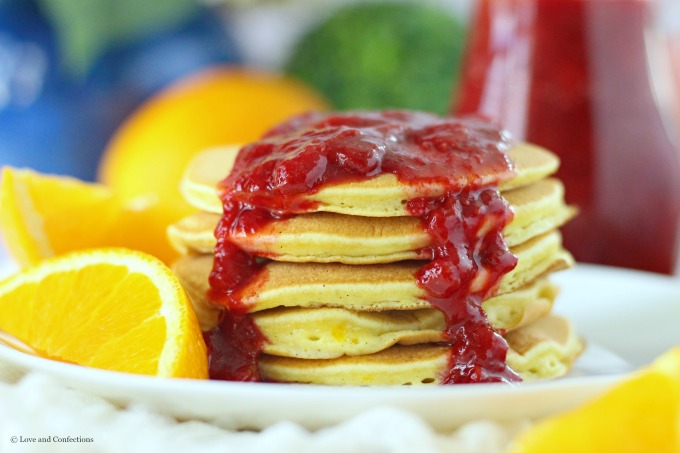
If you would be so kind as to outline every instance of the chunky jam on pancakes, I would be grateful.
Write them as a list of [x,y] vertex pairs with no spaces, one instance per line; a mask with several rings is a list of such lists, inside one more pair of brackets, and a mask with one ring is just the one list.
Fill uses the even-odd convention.
[[210,353],[212,378],[234,380],[261,380],[257,360],[266,339],[247,315],[247,310],[238,291],[258,273],[262,259],[239,248],[230,238],[237,234],[255,233],[273,221],[317,210],[317,203],[306,196],[330,185],[370,179],[382,174],[394,174],[401,183],[416,187],[435,184],[442,187],[441,194],[404,200],[409,214],[419,218],[432,240],[424,255],[429,257],[416,274],[418,284],[425,292],[427,301],[446,316],[445,339],[451,350],[449,365],[442,373],[442,383],[515,382],[521,379],[506,363],[507,343],[489,323],[481,306],[482,302],[494,294],[503,276],[515,267],[518,259],[509,252],[502,235],[503,228],[512,221],[512,210],[499,193],[498,185],[516,175],[514,166],[506,154],[510,144],[504,132],[483,121],[469,118],[443,118],[429,114],[403,111],[333,114],[312,113],[295,118],[269,132],[260,140],[241,149],[230,175],[218,185],[224,212],[215,232],[217,240],[213,270],[210,277],[211,299],[226,308],[219,326],[205,334]]

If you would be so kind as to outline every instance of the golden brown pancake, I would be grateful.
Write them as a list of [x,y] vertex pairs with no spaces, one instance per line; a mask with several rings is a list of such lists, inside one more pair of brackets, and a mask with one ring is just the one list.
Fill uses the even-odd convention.
[[508,246],[514,246],[522,243],[532,238],[562,226],[576,214],[576,208],[565,205],[564,194],[564,185],[558,179],[548,178],[515,189],[503,192],[502,195],[513,208],[514,214],[513,220],[503,231],[505,241]]
[[364,355],[378,352],[396,344],[418,344],[442,341],[445,322],[442,313],[434,309],[426,309],[402,311],[368,312],[358,312],[341,308],[321,307],[319,308],[278,308],[255,313],[251,317],[268,342],[264,344],[263,351],[268,354],[307,359],[321,359],[336,358],[345,355]]
[[[441,312],[432,308],[413,310],[398,310],[379,312],[353,311],[342,308],[320,307],[316,308],[278,308],[256,312],[251,315],[255,324],[268,340],[263,349],[267,354],[308,359],[320,359],[335,358],[345,355],[363,355],[375,353],[397,344],[408,345],[444,341],[445,320]],[[506,331],[515,329],[548,315],[557,292],[555,286],[546,279],[541,279],[527,287],[514,292],[510,296],[502,295],[488,300],[482,305],[493,327]]]
[[170,225],[167,230],[167,236],[170,243],[180,254],[184,255],[192,253],[205,254],[212,254],[214,251],[216,240],[214,232],[216,226],[220,218],[218,214],[200,212],[184,218],[174,224]]
[[[269,262],[261,272],[239,291],[239,296],[250,312],[283,306],[313,307],[318,306],[334,306],[357,310],[373,311],[394,310],[408,310],[430,307],[424,299],[425,291],[418,287],[414,274],[421,268],[423,262],[404,262],[367,266],[357,266],[334,263],[330,264]],[[505,294],[514,291],[550,271],[570,267],[574,260],[561,246],[561,236],[556,231],[533,239],[512,249],[518,257],[518,263],[514,270],[503,277],[497,294]],[[480,281],[486,276],[482,270],[477,277]]]
[[[557,288],[545,279],[538,279],[516,289],[485,300],[483,306],[492,325],[499,329],[509,330],[531,322],[545,315],[550,311],[557,292]],[[212,267],[212,256],[185,256],[175,263],[173,268],[187,292],[194,306],[203,330],[209,330],[216,326],[219,320],[220,308],[214,306],[207,299],[207,291],[209,290],[208,277]],[[332,286],[341,285],[349,290],[344,296],[360,297],[356,289],[351,288],[353,266],[344,266],[335,277],[338,281],[333,285],[329,279],[328,290],[321,284],[317,286],[314,281],[300,282],[305,286],[297,290],[295,285],[289,291],[297,292],[300,297],[309,297],[313,290],[306,290],[309,286],[320,288],[314,309],[325,307],[333,307],[359,311],[366,305],[358,304],[347,304],[343,307],[336,299],[322,300],[329,295],[342,295],[342,291],[333,290]],[[399,309],[406,310],[416,310],[421,309],[434,310],[426,301],[416,298],[424,294],[416,285],[412,273],[397,277],[391,282],[382,282],[387,288],[398,283],[398,288],[393,288],[392,292],[398,297],[400,287],[404,294],[412,294],[408,303],[404,301],[382,302],[389,307],[381,310],[386,311]],[[268,310],[285,304],[267,301],[272,307],[263,311],[259,318],[265,318],[273,313],[278,315],[283,312],[272,312]],[[354,275],[354,281],[361,284],[360,288],[368,286],[360,277]],[[309,308],[311,302],[299,298],[299,305]],[[389,270],[382,277],[390,276]],[[379,300],[379,295],[374,297]]]
[[[298,262],[338,262],[350,264],[367,264],[386,263],[404,260],[429,258],[429,253],[423,249],[431,244],[431,238],[423,227],[420,219],[413,217],[364,217],[322,212],[317,212],[272,222],[260,231],[246,235],[237,235],[231,238],[241,248],[251,253],[281,261]],[[564,187],[557,179],[546,179],[508,192],[504,195],[515,211],[513,220],[504,231],[506,242],[509,246],[514,246],[561,226],[574,214],[574,209],[564,205]],[[218,214],[198,213],[182,220],[168,229],[168,235],[172,243],[179,252],[212,253],[216,242],[214,231],[219,219]]]
[[511,348],[507,358],[508,365],[522,375],[523,379],[528,381],[548,377],[557,377],[565,375],[569,370],[573,361],[584,349],[585,343],[575,332],[571,324],[563,318],[555,316],[547,316],[533,323],[508,333],[505,337]]
[[[396,345],[374,354],[358,356],[345,356],[334,359],[308,360],[264,354],[260,357],[259,368],[265,380],[333,385],[416,385],[441,383],[443,371],[447,368],[450,351],[450,346],[428,344],[406,346]],[[566,320],[555,316],[549,316],[537,322],[513,331],[513,336],[505,336],[510,346],[507,359],[508,364],[526,380],[560,377],[567,373],[575,359],[583,349],[583,343]]]
[[513,291],[492,297],[484,301],[482,306],[491,325],[500,330],[510,331],[533,322],[549,314],[553,308],[554,302],[559,292],[559,288],[547,278],[543,276]]
[[440,373],[447,367],[449,356],[449,347],[425,344],[408,346],[397,345],[375,354],[362,356],[346,356],[335,359],[308,360],[262,354],[259,360],[259,369],[264,379],[268,381],[330,385],[348,385],[359,386],[436,384],[440,382]]
[[177,275],[192,304],[202,330],[208,331],[215,327],[218,323],[221,309],[215,306],[208,301],[208,292],[210,288],[209,280],[209,276],[212,269],[213,261],[212,255],[188,255],[180,258],[173,263],[172,268],[173,272]]
[[[408,216],[405,201],[419,197],[440,196],[443,192],[444,186],[434,183],[411,185],[399,182],[396,176],[389,174],[383,174],[368,180],[331,185],[324,187],[316,193],[307,195],[305,199],[318,202],[317,211],[329,212],[370,217]],[[188,167],[182,180],[180,188],[186,200],[200,211],[222,214],[222,206],[217,196],[217,185],[231,170],[237,151],[234,147],[214,149],[198,155]],[[500,190],[507,190],[529,184],[543,179],[556,171],[559,165],[559,160],[554,154],[533,145],[521,143],[510,149],[508,156],[516,164],[517,174],[512,180],[501,183]]]
[[212,148],[200,153],[193,158],[187,167],[180,184],[180,190],[185,200],[198,209],[205,212],[222,213],[222,207],[217,194],[217,184],[229,175],[241,146],[236,145]]
[[[289,307],[308,307],[331,306],[363,311],[406,310],[429,308],[429,304],[424,300],[425,291],[418,287],[414,274],[421,268],[422,262],[411,261],[368,266],[357,266],[334,263],[329,264],[270,262],[239,291],[238,295],[251,312],[284,306]],[[533,239],[512,249],[518,258],[518,263],[514,270],[503,277],[497,294],[506,294],[524,286],[551,271],[570,267],[573,263],[573,257],[561,247],[561,236],[557,231]],[[207,255],[190,257],[182,262],[182,268],[174,267],[183,282],[193,279],[206,282],[212,265],[212,258]],[[484,278],[483,271],[478,278]]]

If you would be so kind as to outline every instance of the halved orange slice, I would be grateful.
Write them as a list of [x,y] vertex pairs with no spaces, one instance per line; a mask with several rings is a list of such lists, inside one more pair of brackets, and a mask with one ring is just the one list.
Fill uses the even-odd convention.
[[206,378],[208,369],[206,349],[196,316],[184,291],[172,271],[156,258],[133,250],[118,248],[110,248],[74,252],[57,258],[46,260],[37,266],[18,273],[0,283],[0,330],[8,333],[47,357],[90,367],[123,372],[167,377]]

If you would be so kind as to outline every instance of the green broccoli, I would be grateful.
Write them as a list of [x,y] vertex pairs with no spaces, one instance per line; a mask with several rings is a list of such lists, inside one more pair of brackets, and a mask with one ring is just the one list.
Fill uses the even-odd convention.
[[286,67],[287,72],[305,81],[326,95],[338,110],[399,108],[423,110],[444,114],[450,110],[452,93],[457,81],[459,64],[465,38],[465,27],[461,21],[448,12],[432,5],[409,3],[367,3],[347,6],[338,10],[328,19],[303,37],[294,50]]

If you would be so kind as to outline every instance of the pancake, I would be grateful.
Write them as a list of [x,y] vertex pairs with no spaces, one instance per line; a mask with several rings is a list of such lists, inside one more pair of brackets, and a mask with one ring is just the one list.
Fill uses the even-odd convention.
[[186,168],[179,187],[181,194],[187,202],[198,210],[218,214],[222,214],[222,206],[218,196],[217,186],[232,170],[236,157],[241,147],[239,144],[231,146],[216,147],[201,152],[194,157]]
[[[411,185],[399,182],[396,176],[391,174],[382,174],[367,180],[331,185],[324,187],[315,193],[307,195],[303,199],[318,202],[317,211],[372,217],[408,216],[405,201],[420,197],[436,197],[443,193],[444,187],[434,183]],[[200,211],[222,214],[222,203],[216,196],[218,183],[231,171],[238,149],[234,147],[226,147],[213,149],[198,155],[189,165],[180,185],[180,189],[185,199]],[[500,184],[500,190],[508,190],[538,181],[554,173],[559,165],[559,160],[554,154],[536,146],[522,143],[516,145],[508,151],[508,156],[516,165],[517,173],[514,178]]]
[[177,275],[191,302],[198,319],[202,331],[208,331],[218,325],[221,309],[210,303],[207,298],[207,294],[210,288],[208,279],[213,266],[213,257],[208,255],[201,256],[182,256],[172,264],[172,271]]
[[[441,372],[447,368],[450,351],[450,346],[428,344],[405,346],[397,345],[374,354],[359,356],[345,356],[334,359],[308,360],[264,354],[259,358],[259,368],[265,380],[284,382],[309,383],[327,385],[406,385],[439,384],[442,379]],[[525,381],[560,377],[567,373],[574,360],[583,349],[583,343],[566,319],[550,316],[514,331],[514,336],[506,336],[509,346],[507,361]]]
[[502,192],[503,197],[513,207],[514,217],[510,224],[504,229],[503,234],[507,246],[514,246],[522,243],[534,237],[560,227],[577,214],[576,208],[565,204],[565,191],[563,183],[559,180],[554,178],[548,178],[511,190]]
[[[414,274],[422,267],[422,262],[404,262],[367,266],[357,266],[334,263],[330,264],[269,262],[258,274],[239,290],[238,296],[250,313],[280,306],[300,306],[304,307],[333,306],[365,311],[408,310],[430,307],[425,300],[425,291],[418,287]],[[517,267],[502,278],[497,294],[506,294],[524,286],[547,272],[571,266],[573,259],[561,246],[561,236],[556,231],[533,239],[512,249],[518,258]],[[480,271],[479,280],[484,279],[484,273]]]
[[[444,341],[445,320],[443,314],[434,308],[403,311],[361,312],[338,308],[321,307],[317,308],[278,308],[252,313],[251,318],[268,341],[262,349],[267,354],[308,359],[323,359],[375,353],[397,344],[409,345]],[[557,292],[554,286],[545,278],[513,293],[513,297],[497,296],[484,303],[483,307],[494,328],[505,330],[515,329],[548,315]]]
[[447,367],[449,356],[449,348],[445,346],[428,345],[394,346],[378,353],[366,356],[346,356],[336,359],[308,360],[262,354],[258,362],[260,372],[264,380],[279,382],[330,385],[352,385],[356,386],[385,385],[440,384],[439,374]]
[[510,331],[528,324],[550,314],[560,289],[545,276],[543,276],[511,292],[494,296],[484,301],[482,306],[491,325],[499,330]]
[[434,309],[426,309],[403,311],[369,312],[359,312],[338,308],[322,307],[320,308],[277,308],[252,314],[252,319],[268,341],[262,348],[265,353],[274,355],[307,359],[322,359],[371,354],[385,349],[398,343],[408,345],[442,341],[445,322],[442,313]]
[[[414,274],[423,266],[421,262],[412,261],[368,266],[357,266],[334,263],[333,264],[268,262],[260,272],[239,290],[238,296],[250,312],[285,306],[290,307],[308,307],[331,306],[363,311],[410,310],[430,307],[424,299],[425,291],[418,287]],[[561,247],[561,237],[558,232],[552,232],[529,241],[512,249],[518,258],[517,267],[502,278],[497,294],[507,294],[522,287],[549,272],[570,267],[573,263],[573,257]],[[175,270],[184,283],[193,279],[204,281],[206,286],[212,263],[212,256],[190,256],[181,262],[181,268],[175,265]]]
[[[429,258],[429,252],[425,248],[431,245],[431,238],[423,227],[420,219],[413,217],[364,217],[322,212],[300,215],[270,223],[260,231],[246,235],[236,235],[232,237],[233,242],[248,252],[281,261],[296,262],[338,262],[350,264],[367,264],[386,263],[404,260]],[[546,179],[508,192],[503,195],[511,205],[515,213],[513,220],[505,229],[504,234],[507,245],[513,246],[559,227],[574,215],[574,209],[564,205],[564,187],[557,179]],[[169,227],[168,236],[174,247],[184,255],[190,251],[201,253],[212,253],[216,242],[214,231],[220,217],[216,214],[196,213]]]
[[[491,297],[482,303],[491,324],[497,329],[510,330],[527,324],[548,314],[551,309],[558,289],[546,279],[539,279],[513,291]],[[191,256],[183,257],[174,264],[173,268],[187,292],[196,312],[202,329],[207,332],[218,324],[221,309],[207,301],[207,293],[209,289],[208,276],[212,267],[212,257],[207,256]],[[288,324],[276,319],[285,315],[290,317],[294,314],[304,315],[321,308],[343,308],[350,310],[356,307],[339,307],[332,300],[324,302],[317,302],[313,309],[287,309],[299,311],[287,311],[275,307],[254,313],[254,319],[262,321],[266,336],[274,337],[281,335],[276,329],[283,329],[284,334],[289,331]],[[406,306],[405,310],[426,310],[435,311],[425,300],[419,300],[404,304],[392,303],[396,309]],[[373,318],[370,311],[360,311],[368,314],[362,319],[385,319],[385,316]],[[305,323],[298,315],[294,323]],[[303,288],[298,292],[304,295],[309,293]],[[397,311],[387,309],[384,313],[394,313]],[[411,276],[412,286],[417,288]],[[321,294],[322,297],[332,291],[328,291]],[[330,315],[318,314],[322,318]],[[330,318],[326,318],[326,323],[330,323]],[[311,331],[314,326],[306,328]],[[264,322],[268,325],[273,327],[265,327]],[[399,330],[397,326],[391,330]],[[298,334],[305,333],[299,330]]]
[[548,316],[533,323],[508,333],[505,337],[513,351],[507,355],[507,363],[527,381],[548,377],[557,377],[565,375],[569,370],[572,362],[585,349],[585,343],[580,337],[576,335],[572,326],[563,318],[555,316]]
[[170,225],[167,229],[167,236],[169,241],[173,248],[183,255],[192,253],[205,254],[212,254],[217,241],[214,234],[215,228],[220,219],[220,215],[202,212],[188,216],[175,223]]

